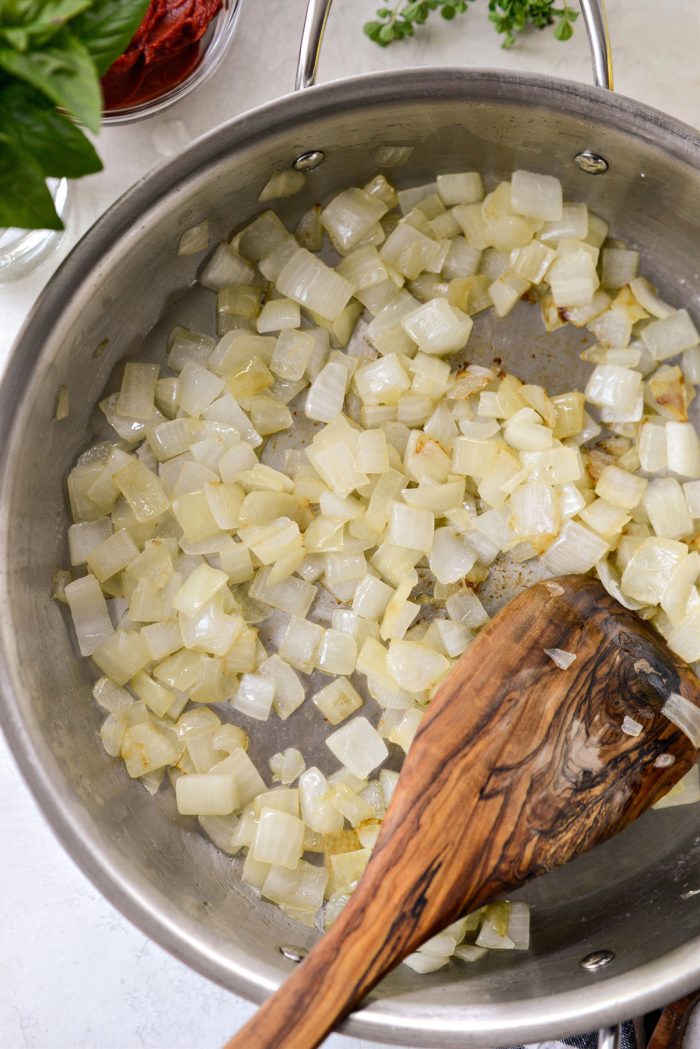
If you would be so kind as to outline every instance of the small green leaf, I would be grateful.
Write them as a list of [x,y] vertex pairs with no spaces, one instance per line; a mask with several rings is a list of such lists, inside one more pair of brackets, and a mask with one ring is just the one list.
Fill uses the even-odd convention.
[[0,23],[4,26],[20,26],[26,28],[28,32],[41,31],[49,27],[61,28],[65,23],[91,6],[93,0],[47,0],[24,2],[20,0],[4,0],[0,8]]
[[75,124],[67,117],[62,115],[39,93],[29,87],[17,84],[0,90],[0,134],[17,147],[32,156],[46,176],[76,178],[102,170],[102,164],[92,144]]
[[61,230],[64,226],[56,212],[52,198],[46,186],[43,174],[40,167],[32,157],[5,141],[0,141],[0,227],[12,227]]
[[0,47],[0,68],[36,88],[57,105],[65,109],[94,132],[99,130],[101,113],[101,95],[99,83],[91,57],[85,47],[65,29],[55,35],[49,45],[42,49],[24,54]]
[[554,35],[557,40],[565,41],[571,38],[573,34],[573,29],[570,23],[567,19],[562,19],[556,26],[554,30]]
[[71,28],[84,44],[97,67],[98,74],[102,75],[117,58],[124,52],[149,8],[149,0],[93,0],[89,9],[71,23]]
[[371,21],[364,24],[363,31],[371,40],[377,42],[382,27],[381,23],[375,21]]

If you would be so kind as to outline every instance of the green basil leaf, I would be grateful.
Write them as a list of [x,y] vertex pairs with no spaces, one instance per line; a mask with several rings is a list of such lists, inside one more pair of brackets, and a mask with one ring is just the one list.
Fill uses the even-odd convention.
[[66,110],[93,131],[99,130],[101,114],[101,94],[99,82],[90,55],[84,46],[65,28],[56,34],[48,45],[40,50],[21,53],[0,46],[0,68],[36,88],[57,105]]
[[77,126],[67,117],[61,114],[42,95],[31,88],[23,85],[15,85],[0,91],[0,134],[19,148],[32,156],[46,176],[76,178],[102,170],[102,164],[92,144]]
[[101,76],[117,58],[124,52],[145,15],[149,5],[149,0],[94,0],[89,9],[82,14],[71,24],[71,28],[84,43],[97,67],[98,72]]
[[0,227],[13,227],[61,230],[64,226],[56,212],[52,198],[46,186],[41,168],[31,156],[23,151],[4,141],[0,141]]
[[22,52],[44,46],[68,21],[89,8],[93,0],[47,0],[43,2],[20,0],[0,1],[0,40],[4,40],[14,48]]

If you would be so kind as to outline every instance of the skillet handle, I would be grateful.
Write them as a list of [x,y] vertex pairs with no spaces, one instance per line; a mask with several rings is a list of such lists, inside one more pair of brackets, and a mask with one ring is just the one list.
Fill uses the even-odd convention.
[[590,48],[594,80],[596,86],[611,90],[614,90],[614,81],[611,46],[605,4],[605,0],[579,0]]
[[314,85],[317,73],[324,33],[333,0],[308,0],[298,58],[295,82],[295,90],[302,90]]
[[[298,59],[294,90],[302,90],[312,86],[315,82],[323,37],[331,7],[332,0],[308,0]],[[595,86],[613,90],[613,69],[609,34],[604,0],[580,0],[582,13],[590,48]]]

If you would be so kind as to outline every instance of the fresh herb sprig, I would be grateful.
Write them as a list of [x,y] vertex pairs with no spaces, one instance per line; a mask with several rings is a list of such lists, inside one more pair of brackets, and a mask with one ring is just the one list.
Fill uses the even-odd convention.
[[0,0],[0,227],[62,229],[62,225],[46,185],[46,177],[76,178],[102,170],[102,164],[93,146],[78,124],[96,133],[100,126],[102,99],[99,78],[124,51],[147,10],[150,0]]
[[[489,17],[497,32],[503,36],[502,47],[507,48],[513,46],[519,34],[529,27],[541,29],[554,25],[554,38],[563,41],[568,40],[573,34],[573,25],[579,14],[571,9],[565,0],[562,7],[555,7],[556,0],[489,0]],[[399,0],[392,6],[378,8],[375,19],[364,24],[363,29],[367,36],[384,48],[391,43],[414,35],[416,28],[426,22],[432,12],[438,11],[444,19],[451,20],[467,11],[470,0]]]

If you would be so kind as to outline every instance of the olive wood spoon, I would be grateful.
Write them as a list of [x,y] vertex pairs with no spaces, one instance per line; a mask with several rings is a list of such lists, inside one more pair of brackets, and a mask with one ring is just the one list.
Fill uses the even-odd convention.
[[[609,596],[596,579],[570,575],[535,585],[510,602],[477,637],[459,660],[431,702],[409,752],[369,864],[347,907],[302,963],[225,1049],[312,1049],[399,962],[450,922],[600,843],[627,825],[670,789],[696,759],[695,745],[660,711],[670,693],[680,694],[700,710],[700,681],[651,628]],[[574,652],[577,660],[566,670],[558,668],[544,648]],[[643,727],[637,737],[621,731],[625,714]]]

